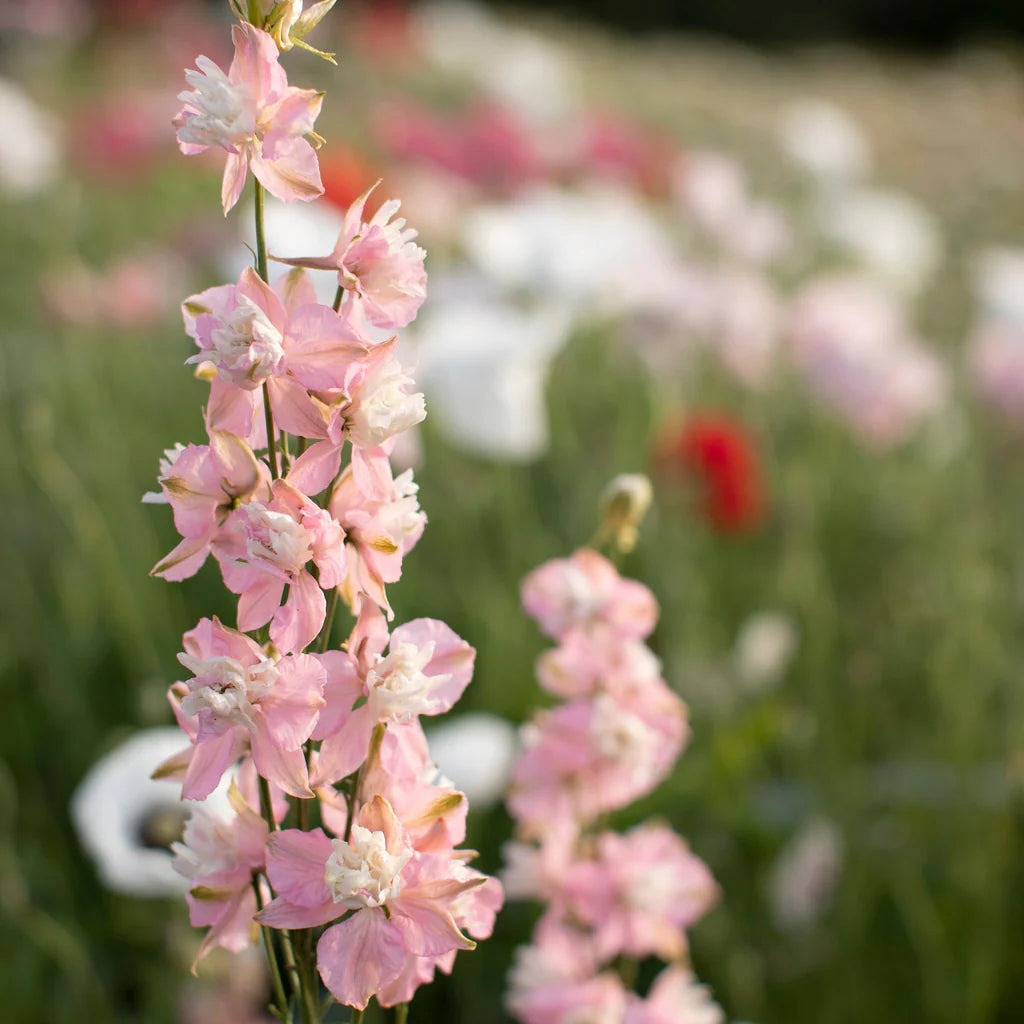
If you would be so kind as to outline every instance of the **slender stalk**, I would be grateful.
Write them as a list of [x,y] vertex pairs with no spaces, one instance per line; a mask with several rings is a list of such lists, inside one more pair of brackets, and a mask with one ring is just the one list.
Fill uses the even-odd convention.
[[344,289],[340,284],[337,289],[333,304],[333,308],[335,312],[338,312],[344,295]]
[[[254,178],[255,192],[255,221],[257,273],[264,282],[268,282],[268,260],[265,227],[265,190],[260,182]],[[280,476],[276,449],[274,421],[267,382],[265,380],[262,386],[267,437],[268,455],[272,478],[276,479]]]
[[407,1024],[408,1019],[409,1007],[409,1003],[403,1003],[395,1006],[395,1024]]
[[277,830],[278,826],[275,819],[269,785],[268,781],[261,776],[258,776],[261,815],[262,815],[268,826],[271,831]]
[[350,1024],[362,1024],[364,1017],[364,1010],[354,1009],[350,1020]]
[[[275,949],[269,927],[261,925],[261,931],[270,970],[272,987],[280,1018],[284,1022],[289,1022],[291,1018]],[[253,877],[252,884],[258,910],[262,910],[264,906],[259,886],[259,878]]]
[[337,607],[339,596],[338,589],[336,586],[330,593],[324,624],[317,647],[317,653],[325,653],[329,645],[332,626]]

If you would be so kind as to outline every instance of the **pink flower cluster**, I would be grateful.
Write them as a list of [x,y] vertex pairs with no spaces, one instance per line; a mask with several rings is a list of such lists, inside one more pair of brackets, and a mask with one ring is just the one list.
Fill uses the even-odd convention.
[[[239,598],[235,626],[207,617],[186,633],[179,660],[186,674],[170,687],[170,703],[189,744],[156,772],[181,782],[183,799],[202,801],[227,784],[231,811],[219,814],[201,802],[176,849],[176,867],[193,882],[188,897],[192,924],[208,929],[196,960],[216,946],[239,952],[264,925],[272,948],[311,950],[316,937],[316,968],[336,1001],[362,1010],[374,996],[385,1007],[404,1003],[439,970],[450,971],[456,954],[489,935],[503,898],[500,883],[467,866],[464,796],[438,777],[419,719],[448,711],[471,680],[475,651],[443,623],[423,618],[394,627],[385,587],[400,580],[404,555],[416,545],[425,524],[411,470],[395,475],[389,458],[397,435],[425,418],[423,398],[394,353],[396,338],[378,344],[364,325],[398,327],[412,320],[424,295],[423,255],[403,223],[387,224],[398,203],[386,204],[369,225],[361,221],[365,195],[353,205],[334,259],[297,261],[334,270],[351,301],[320,305],[306,269],[290,269],[271,285],[255,270],[189,297],[182,304],[185,330],[196,344],[197,375],[211,384],[205,411],[207,442],[168,449],[159,474],[160,490],[143,499],[170,505],[180,541],[152,572],[174,582],[193,576],[212,555],[226,587]],[[260,28],[248,23],[234,28],[235,59],[227,75],[201,57],[175,124],[184,153],[216,145],[228,150],[223,206],[234,205],[250,167],[259,183],[281,199],[313,199],[320,191],[316,154],[305,138],[320,103],[318,94],[289,87],[278,61],[278,41]],[[291,999],[318,1007],[321,993],[306,991],[301,962],[290,993],[279,992],[277,1015],[288,1016]],[[336,606],[344,604],[355,619],[342,649],[328,649]]]
[[[661,678],[659,661],[643,642],[656,625],[658,609],[652,593],[640,583],[622,578],[611,563],[592,549],[580,549],[570,558],[550,561],[527,576],[521,589],[524,608],[559,645],[541,655],[536,670],[541,687],[565,702],[539,714],[527,728],[525,748],[513,771],[508,806],[517,823],[519,839],[506,845],[505,883],[510,896],[539,900],[546,905],[530,946],[520,949],[509,981],[508,1010],[524,1024],[566,1024],[583,1019],[615,1024],[722,1024],[722,1013],[688,970],[686,932],[717,899],[718,889],[708,869],[666,823],[649,821],[621,834],[598,827],[601,818],[648,794],[669,773],[688,737],[685,706]],[[644,998],[630,990],[614,965],[653,956],[669,962]]]

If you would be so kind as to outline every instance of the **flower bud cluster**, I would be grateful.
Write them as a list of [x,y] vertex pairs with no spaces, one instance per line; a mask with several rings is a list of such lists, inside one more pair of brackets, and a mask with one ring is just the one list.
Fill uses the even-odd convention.
[[[650,820],[622,834],[602,828],[600,820],[650,793],[670,772],[688,737],[685,705],[661,678],[659,661],[644,643],[656,624],[658,610],[654,595],[642,584],[621,577],[613,565],[593,549],[580,549],[571,558],[551,560],[528,575],[521,586],[523,607],[559,645],[541,654],[536,667],[541,687],[564,702],[538,714],[525,729],[524,749],[512,773],[508,807],[517,824],[518,839],[506,845],[504,882],[509,895],[546,904],[530,945],[519,950],[509,981],[508,1010],[522,1024],[569,1024],[583,1019],[611,1024],[722,1024],[722,1013],[688,970],[686,932],[718,899],[718,889],[708,869],[667,824]],[[617,967],[653,956],[669,962],[644,998],[630,990]]]
[[[176,848],[175,866],[192,881],[188,899],[192,924],[208,929],[196,960],[217,946],[237,952],[249,944],[258,923],[266,929],[268,952],[299,968],[276,994],[275,1015],[288,1020],[297,1005],[310,1020],[322,997],[311,986],[314,938],[318,973],[336,1001],[361,1010],[374,996],[384,1007],[405,1003],[437,970],[450,971],[456,952],[489,935],[503,895],[499,882],[465,866],[465,796],[440,779],[428,750],[419,716],[445,713],[469,684],[476,652],[443,623],[423,618],[395,627],[385,588],[401,579],[403,557],[416,545],[425,524],[411,470],[395,475],[390,459],[396,436],[425,418],[423,397],[395,354],[395,337],[380,344],[368,326],[403,326],[413,319],[425,293],[424,254],[389,202],[368,225],[361,220],[366,196],[353,205],[334,262],[300,259],[271,283],[258,219],[258,269],[188,297],[182,304],[185,331],[196,344],[197,375],[211,384],[205,411],[206,444],[175,445],[161,462],[158,490],[143,500],[170,505],[181,541],[151,572],[173,582],[193,576],[212,555],[227,589],[238,597],[235,625],[206,617],[186,633],[179,661],[188,674],[170,687],[169,698],[188,745],[158,768],[157,776],[180,781],[183,800],[203,801],[230,778],[230,813],[217,815],[200,802]],[[261,26],[246,21],[261,5],[236,6],[235,58],[227,73],[201,56],[174,124],[186,155],[217,145],[228,152],[223,194],[225,213],[235,203],[252,169],[260,211],[263,188],[284,201],[313,199],[323,191],[310,135],[321,95],[289,86],[278,57],[310,25],[298,4],[266,4]],[[339,275],[339,298],[333,307],[319,304],[306,266],[326,267]],[[340,649],[328,649],[337,606],[354,616],[350,635]],[[311,8],[317,21],[331,4]]]

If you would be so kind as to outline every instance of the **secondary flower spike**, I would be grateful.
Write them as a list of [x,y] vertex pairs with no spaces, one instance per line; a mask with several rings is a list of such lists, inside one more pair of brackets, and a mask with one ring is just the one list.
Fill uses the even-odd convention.
[[186,71],[186,80],[191,89],[178,95],[184,106],[173,121],[181,151],[188,156],[198,154],[215,145],[228,151],[222,186],[222,203],[225,214],[235,205],[242,191],[248,168],[270,193],[282,201],[313,200],[323,193],[316,153],[308,139],[323,101],[321,92],[288,86],[286,73],[278,61],[278,46],[268,33],[247,24],[233,27],[234,58],[227,74],[206,56],[198,56],[195,69]]

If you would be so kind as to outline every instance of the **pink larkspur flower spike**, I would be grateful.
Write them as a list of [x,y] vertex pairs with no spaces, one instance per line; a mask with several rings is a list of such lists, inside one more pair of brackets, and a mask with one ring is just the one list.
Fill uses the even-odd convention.
[[205,55],[197,58],[196,69],[186,71],[186,80],[191,89],[178,94],[183,106],[173,122],[182,153],[193,156],[215,145],[228,152],[222,187],[222,203],[225,214],[237,203],[249,169],[273,196],[285,202],[313,200],[323,193],[316,153],[307,136],[311,134],[322,103],[322,93],[288,86],[286,73],[279,63],[277,45],[269,34],[246,23],[232,28],[235,55],[227,74]]

